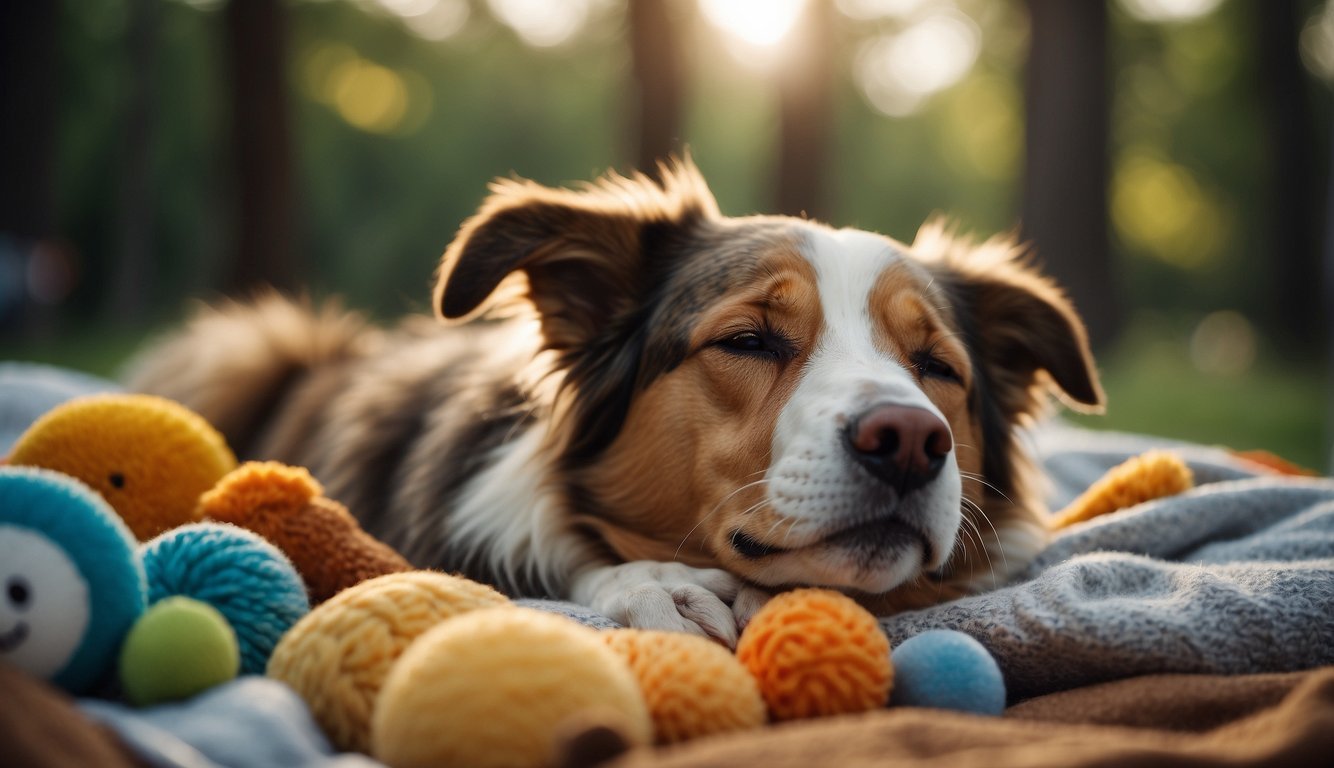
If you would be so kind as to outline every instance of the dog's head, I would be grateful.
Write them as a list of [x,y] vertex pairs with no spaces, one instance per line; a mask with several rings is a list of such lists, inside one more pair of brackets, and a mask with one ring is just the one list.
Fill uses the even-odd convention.
[[1051,384],[1077,406],[1098,407],[1102,397],[1081,322],[1059,290],[1024,262],[1021,249],[1002,239],[976,245],[954,238],[940,225],[927,225],[911,247],[871,233],[783,217],[724,218],[694,167],[685,164],[663,169],[664,182],[612,177],[578,191],[555,190],[524,182],[501,182],[445,254],[436,293],[436,309],[447,320],[471,317],[494,303],[501,284],[518,277],[522,295],[536,310],[561,391],[555,406],[561,477],[576,521],[595,532],[617,556],[723,567],[759,585],[814,584],[871,594],[899,594],[987,576],[1040,540],[1039,503],[1024,477],[1026,466],[1015,444],[1014,427],[1039,409]]

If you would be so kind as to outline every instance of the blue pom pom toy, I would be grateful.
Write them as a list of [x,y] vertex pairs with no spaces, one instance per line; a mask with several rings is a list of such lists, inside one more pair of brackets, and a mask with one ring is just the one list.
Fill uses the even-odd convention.
[[110,671],[123,637],[145,608],[145,575],[136,553],[136,542],[128,528],[101,496],[78,480],[58,472],[28,467],[0,467],[0,659],[76,694],[87,692]]
[[201,523],[182,526],[162,534],[144,545],[142,556],[148,580],[150,605],[172,594],[186,596],[209,604],[222,613],[236,634],[243,674],[263,674],[273,649],[283,634],[309,610],[307,591],[295,568],[280,550],[250,531],[229,524]]
[[1006,703],[1005,685],[999,666],[983,645],[969,635],[954,630],[932,630],[910,638],[892,651],[891,660],[894,667],[894,678],[890,705],[945,709],[985,715],[1001,715]]

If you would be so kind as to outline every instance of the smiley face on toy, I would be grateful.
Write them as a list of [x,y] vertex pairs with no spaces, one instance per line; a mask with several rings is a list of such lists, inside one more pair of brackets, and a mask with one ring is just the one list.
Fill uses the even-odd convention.
[[0,525],[0,621],[0,657],[44,678],[51,678],[75,652],[79,639],[83,637],[89,620],[89,596],[87,586],[77,567],[65,552],[41,533],[11,525]]
[[51,470],[20,467],[0,467],[0,659],[75,693],[85,692],[111,669],[121,639],[144,609],[146,596],[145,576],[129,529],[99,495],[79,481]]

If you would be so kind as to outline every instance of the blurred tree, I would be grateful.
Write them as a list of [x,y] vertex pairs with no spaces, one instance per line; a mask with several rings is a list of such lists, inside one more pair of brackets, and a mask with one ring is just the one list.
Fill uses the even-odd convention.
[[1268,210],[1262,211],[1266,252],[1259,256],[1272,266],[1267,305],[1275,315],[1271,321],[1282,344],[1298,349],[1315,347],[1327,331],[1321,311],[1320,282],[1312,277],[1321,273],[1318,218],[1320,194],[1310,149],[1315,132],[1311,120],[1305,74],[1299,53],[1299,37],[1308,4],[1294,0],[1254,0],[1251,11],[1256,14],[1259,67],[1257,98],[1261,107],[1268,174],[1265,181]]
[[1108,154],[1109,112],[1107,54],[1108,23],[1106,3],[1062,0],[1027,0],[1031,31],[1025,83],[1026,152],[1022,202],[1023,236],[1034,243],[1040,260],[1067,291],[1085,319],[1092,345],[1102,347],[1112,340],[1121,326],[1124,311],[1113,269],[1108,226]]
[[826,172],[830,165],[830,143],[833,131],[835,71],[834,46],[834,5],[826,0],[816,0],[806,3],[790,34],[777,76],[780,106],[779,142],[777,164],[777,208],[780,213],[822,218],[827,217]]
[[298,288],[299,272],[296,255],[294,162],[289,116],[287,62],[287,15],[284,0],[230,0],[225,10],[226,42],[232,109],[232,144],[235,185],[236,244],[223,289],[232,294],[245,293],[265,284],[289,291]]
[[154,279],[154,221],[157,208],[152,177],[153,129],[157,111],[157,42],[161,0],[131,0],[127,7],[129,18],[125,44],[129,52],[131,75],[129,79],[120,170],[119,208],[120,252],[110,292],[111,316],[121,323],[136,323],[142,321],[148,310],[148,297],[151,293],[150,281]]
[[678,5],[668,0],[629,0],[628,14],[635,92],[632,102],[637,109],[636,120],[631,120],[631,138],[634,142],[637,170],[656,176],[658,162],[681,150],[680,138],[684,89],[682,43],[670,6]]
[[[56,70],[58,2],[0,1],[0,271],[0,279],[21,276],[33,245],[53,235],[56,227],[54,178],[56,126],[58,96]],[[26,290],[21,286],[2,286],[0,297],[19,301],[8,312],[0,311],[0,322],[19,328],[26,324],[23,310]],[[35,325],[44,319],[28,317]]]

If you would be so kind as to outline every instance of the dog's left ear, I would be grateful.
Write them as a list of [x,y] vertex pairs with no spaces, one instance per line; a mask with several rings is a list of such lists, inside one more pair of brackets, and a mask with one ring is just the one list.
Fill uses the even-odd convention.
[[526,297],[539,313],[547,348],[570,351],[589,343],[638,306],[654,279],[645,255],[645,239],[669,228],[687,226],[693,221],[718,215],[717,204],[689,159],[661,167],[661,184],[639,174],[630,178],[610,176],[578,190],[551,189],[531,182],[506,180],[492,184],[492,193],[475,216],[466,222],[443,256],[434,295],[436,310],[444,320],[468,318],[499,302],[506,279],[522,273],[527,279]]
[[1049,381],[1068,406],[1083,412],[1099,412],[1104,404],[1104,396],[1082,321],[1061,288],[1030,265],[1026,250],[1008,239],[995,239],[979,245],[952,236],[944,226],[935,222],[922,229],[913,245],[949,291],[960,323],[979,364],[986,368],[987,379],[996,389],[1007,419],[1030,413],[1039,406],[1034,390]]

